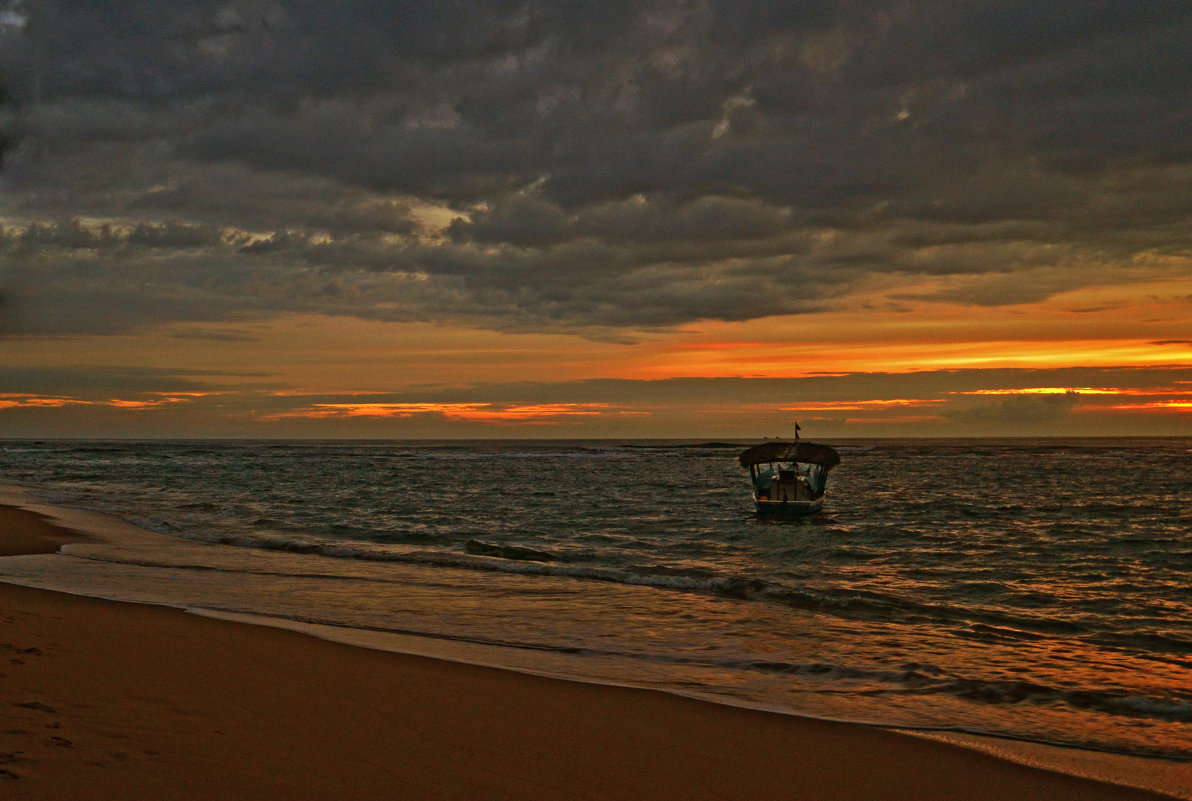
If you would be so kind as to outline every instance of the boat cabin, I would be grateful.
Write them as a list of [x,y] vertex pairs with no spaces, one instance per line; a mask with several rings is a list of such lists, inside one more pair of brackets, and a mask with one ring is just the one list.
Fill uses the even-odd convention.
[[780,441],[769,441],[748,449],[740,456],[740,464],[750,470],[754,499],[758,512],[799,515],[812,513],[821,509],[829,471],[841,462],[839,456],[830,446],[796,440],[792,442]]

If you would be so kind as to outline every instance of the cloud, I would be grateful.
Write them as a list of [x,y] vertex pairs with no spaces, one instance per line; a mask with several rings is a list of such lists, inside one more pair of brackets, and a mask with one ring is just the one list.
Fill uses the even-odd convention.
[[[706,196],[678,204],[636,195],[623,200],[597,204],[574,214],[536,194],[518,193],[497,198],[467,218],[455,218],[447,232],[458,241],[538,246],[585,238],[593,238],[616,243],[648,244],[697,245],[702,253],[709,244],[731,243],[731,252],[741,252],[741,242],[781,238],[790,231],[792,214],[789,209],[772,207],[756,200],[718,196]],[[792,243],[788,239],[775,243],[774,252],[790,252]]]
[[127,229],[117,229],[110,225],[88,226],[75,219],[45,223],[34,222],[24,227],[14,227],[0,233],[0,250],[23,253],[52,250],[77,251],[97,251],[128,250],[140,248],[189,250],[217,245],[224,241],[223,232],[212,226],[171,221],[160,223],[139,222]]
[[260,374],[239,372],[217,373],[198,370],[111,366],[90,367],[22,367],[0,366],[0,386],[6,394],[68,398],[77,401],[105,401],[115,398],[129,398],[160,394],[219,391],[228,388],[228,378],[260,378]]
[[1080,404],[1080,394],[1074,391],[1061,394],[1031,395],[1012,395],[996,402],[980,404],[965,408],[944,411],[944,415],[955,422],[984,425],[1003,425],[1021,427],[1055,422],[1067,416]]
[[[1129,9],[1108,1],[1050,6],[1024,0],[941,3],[715,1],[452,3],[371,0],[345,5],[256,0],[178,2],[41,0],[18,25],[0,21],[0,70],[8,87],[0,128],[9,143],[0,208],[7,221],[0,284],[18,307],[56,291],[67,311],[39,319],[22,314],[6,330],[29,333],[112,331],[162,322],[305,311],[398,319],[460,320],[500,329],[638,330],[708,319],[735,320],[816,310],[846,297],[870,276],[960,276],[954,285],[916,299],[989,305],[1035,301],[1066,289],[1132,280],[1157,253],[1189,267],[1183,226],[1192,210],[1192,149],[1186,131],[1192,10],[1171,2]],[[88,299],[156,307],[146,313],[85,311]]]

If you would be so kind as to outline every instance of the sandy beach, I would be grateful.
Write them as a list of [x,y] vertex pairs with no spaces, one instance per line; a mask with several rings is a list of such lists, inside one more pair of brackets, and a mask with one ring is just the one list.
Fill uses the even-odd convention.
[[[1026,767],[954,746],[883,730],[729,707],[652,691],[584,684],[337,644],[293,632],[205,618],[169,608],[113,602],[0,584],[0,709],[0,786],[6,799],[240,798],[561,799],[1083,799],[1141,799],[1161,796]],[[79,536],[27,511],[3,507],[0,511],[0,555],[50,552]]]

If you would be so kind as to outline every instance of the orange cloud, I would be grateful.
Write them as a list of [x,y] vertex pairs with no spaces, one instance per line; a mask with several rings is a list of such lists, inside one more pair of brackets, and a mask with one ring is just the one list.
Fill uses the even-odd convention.
[[873,399],[869,400],[839,401],[830,401],[814,402],[786,407],[781,407],[779,411],[798,412],[831,411],[856,411],[903,407],[919,407],[946,402],[942,399]]
[[145,400],[133,400],[113,399],[105,402],[101,402],[95,405],[106,405],[114,408],[139,410],[140,409],[153,408],[180,401],[173,399]]
[[627,375],[640,378],[745,376],[756,377],[799,377],[827,373],[867,372],[904,373],[932,370],[999,368],[1125,367],[1167,366],[1188,363],[1187,348],[1173,346],[1171,342],[1148,339],[1053,339],[1046,337],[1019,339],[957,340],[955,331],[949,338],[934,338],[932,329],[891,330],[872,326],[861,320],[841,318],[824,327],[838,336],[827,338],[824,332],[784,320],[772,322],[774,341],[758,341],[755,335],[741,342],[720,338],[737,333],[737,329],[720,325],[694,341],[660,345],[650,355],[637,358]]
[[70,406],[104,406],[120,409],[137,410],[184,402],[196,397],[201,397],[214,393],[198,392],[185,392],[181,393],[154,393],[161,396],[155,399],[143,399],[137,400],[116,398],[104,400],[90,400],[70,397],[12,393],[0,393],[0,409],[13,408],[58,408]]
[[1007,389],[989,389],[960,391],[952,394],[971,395],[1057,395],[1072,393],[1083,395],[1104,395],[1147,396],[1179,394],[1169,389],[1100,388],[1084,387],[1037,387],[1035,388]]
[[[440,415],[451,421],[508,424],[527,422],[543,422],[558,418],[602,415],[612,408],[610,404],[598,403],[565,403],[500,405],[482,402],[461,403],[334,403],[316,404],[311,408],[269,416],[263,419],[304,418],[308,419],[365,417],[372,418],[409,418],[416,415],[431,414]],[[616,411],[621,415],[628,412]]]
[[542,404],[518,405],[497,409],[480,410],[462,415],[457,419],[487,422],[526,422],[550,418],[577,416],[593,416],[602,414],[610,408],[609,404],[597,403],[588,403],[584,404]]
[[313,408],[276,415],[269,419],[289,417],[318,418],[343,418],[360,417],[383,418],[405,418],[420,414],[436,413],[446,415],[464,415],[481,409],[489,405],[482,403],[329,403],[325,404],[315,404]]
[[1065,395],[1070,393],[1098,395],[1110,395],[1125,394],[1127,390],[1115,389],[1060,387],[1036,387],[1034,388],[1002,389],[987,389],[959,391],[951,394],[988,396],[1009,395]]
[[1182,399],[1180,400],[1165,400],[1131,404],[1117,404],[1097,407],[1098,410],[1127,411],[1139,411],[1162,412],[1173,411],[1183,413],[1192,412],[1192,400]]
[[64,397],[3,393],[0,397],[0,409],[24,407],[55,408],[83,403],[83,402]]

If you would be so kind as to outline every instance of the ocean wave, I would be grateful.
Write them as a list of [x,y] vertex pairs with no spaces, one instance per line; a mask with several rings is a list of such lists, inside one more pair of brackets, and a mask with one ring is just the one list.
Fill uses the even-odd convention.
[[[254,520],[254,531],[194,537],[233,546],[368,562],[396,563],[565,578],[696,593],[739,600],[765,602],[850,620],[932,626],[950,631],[955,636],[983,642],[1036,641],[1053,636],[1090,636],[1089,627],[1074,620],[1056,619],[1042,602],[1034,615],[1022,607],[1014,611],[976,605],[971,593],[949,605],[849,587],[830,589],[794,585],[755,575],[725,573],[697,566],[650,563],[599,564],[591,554],[561,552],[519,543],[499,543],[472,537],[458,550],[442,549],[437,539],[424,533],[396,534],[372,541],[313,538],[275,532],[273,519]],[[1172,634],[1092,632],[1094,639],[1113,645],[1171,649],[1167,653],[1186,654],[1190,645]],[[188,535],[148,521],[137,521],[140,525],[175,537]]]
[[1192,723],[1192,698],[1149,698],[1114,690],[1066,690],[1028,681],[965,680],[924,681],[914,689],[916,693],[943,693],[982,703],[1000,705],[1020,705],[1026,703],[1041,706],[1059,703],[1080,710],[1094,710],[1106,714],[1179,723]]
[[474,555],[488,556],[517,561],[528,561],[553,562],[560,561],[561,557],[548,551],[524,546],[488,543],[476,539],[472,539],[465,542],[464,549],[466,553]]

